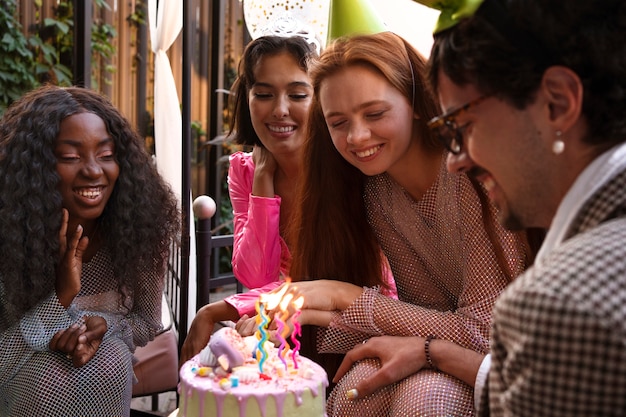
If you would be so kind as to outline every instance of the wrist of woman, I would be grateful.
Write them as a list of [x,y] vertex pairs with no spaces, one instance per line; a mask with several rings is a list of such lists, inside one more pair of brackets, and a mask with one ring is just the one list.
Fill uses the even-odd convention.
[[[349,307],[363,294],[364,290],[363,288],[349,283],[345,283],[344,282],[345,286],[335,288],[340,291],[338,292],[340,295],[335,303],[336,309],[342,312],[346,310]],[[342,292],[340,288],[344,290]]]
[[[451,375],[457,378],[471,386],[474,386],[478,370],[485,355],[471,349],[465,348],[453,342],[444,339],[440,339],[435,336],[428,342],[428,350],[425,342],[424,351],[425,357],[427,349],[432,365],[432,369]],[[426,357],[425,362],[429,362]]]
[[427,336],[424,342],[424,351],[426,363],[427,367],[432,370],[438,370],[437,366],[436,365],[433,360],[431,349],[433,340],[435,340],[435,336],[434,335],[431,335]]
[[212,328],[215,323],[222,321],[237,321],[239,318],[239,314],[236,308],[224,301],[220,300],[203,306],[196,314],[194,321],[200,321]]
[[269,172],[256,169],[254,174],[252,188],[252,195],[271,198],[275,196],[274,187],[274,176],[273,172]]

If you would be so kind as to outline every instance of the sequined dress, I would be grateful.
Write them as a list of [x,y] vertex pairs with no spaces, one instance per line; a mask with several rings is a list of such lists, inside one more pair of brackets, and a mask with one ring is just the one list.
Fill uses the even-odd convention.
[[[364,195],[370,222],[388,259],[396,281],[399,300],[394,300],[370,288],[341,314],[336,316],[320,341],[319,347],[322,352],[345,352],[369,337],[381,335],[407,336],[412,335],[424,337],[430,335],[455,342],[462,346],[483,353],[488,351],[492,307],[497,297],[510,281],[498,265],[493,247],[484,228],[479,197],[467,176],[447,173],[444,159],[437,180],[420,201],[416,201],[386,174],[368,178]],[[363,399],[347,400],[344,393],[380,366],[377,360],[369,359],[356,364],[331,393],[328,404],[328,416],[469,416],[474,414],[472,388],[458,379],[438,371],[422,370]],[[496,233],[502,243],[505,256],[514,277],[524,270],[526,262],[522,243],[516,235],[506,231],[494,220]]]
[[[145,345],[161,327],[161,303],[162,285],[155,285],[140,299],[125,301],[133,307],[129,310],[123,304],[115,282],[110,258],[106,251],[101,250],[88,262],[83,264],[81,290],[68,310],[64,309],[54,293],[34,308],[16,325],[3,332],[0,337],[0,348],[2,355],[0,362],[0,416],[25,417],[129,416],[133,377],[132,360],[135,347]],[[48,343],[55,333],[82,319],[86,315],[99,315],[107,321],[108,329],[97,352],[91,360],[81,368],[75,368],[63,353],[48,351]],[[162,282],[155,277],[148,282]]]

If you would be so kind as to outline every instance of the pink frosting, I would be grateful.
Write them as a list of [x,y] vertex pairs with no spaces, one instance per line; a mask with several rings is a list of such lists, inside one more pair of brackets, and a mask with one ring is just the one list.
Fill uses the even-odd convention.
[[[262,415],[265,416],[266,402],[268,397],[274,397],[277,408],[277,417],[283,417],[284,403],[289,394],[293,394],[299,407],[303,401],[303,395],[308,389],[315,398],[320,395],[324,396],[328,381],[326,373],[321,366],[303,357],[298,358],[299,369],[284,370],[284,365],[278,360],[263,370],[271,378],[266,379],[262,378],[240,381],[238,386],[230,387],[219,384],[222,378],[215,376],[202,377],[196,374],[197,367],[202,366],[199,362],[199,354],[183,365],[180,371],[180,381],[179,391],[185,395],[184,404],[180,410],[180,417],[186,417],[189,400],[194,392],[198,393],[200,400],[199,406],[202,415],[208,415],[209,410],[205,410],[204,398],[207,392],[211,392],[215,400],[217,407],[216,417],[222,417],[225,398],[229,395],[235,396],[240,406],[240,417],[245,417],[245,407],[249,398],[255,398],[260,407]],[[252,362],[250,357],[247,364],[238,370],[244,369],[247,375],[255,371],[258,375],[258,365]]]

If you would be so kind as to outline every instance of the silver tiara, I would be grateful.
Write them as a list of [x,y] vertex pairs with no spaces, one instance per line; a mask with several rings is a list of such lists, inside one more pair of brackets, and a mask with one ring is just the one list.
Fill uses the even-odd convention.
[[299,20],[287,14],[285,14],[270,22],[269,24],[261,28],[259,32],[261,36],[277,36],[284,37],[299,36],[303,38],[314,47],[317,53],[320,54],[321,50],[321,44],[312,29]]
[[253,39],[267,35],[287,37],[292,36],[298,36],[302,37],[315,47],[318,53],[324,47],[327,35],[330,0],[243,0],[244,17],[249,33]]

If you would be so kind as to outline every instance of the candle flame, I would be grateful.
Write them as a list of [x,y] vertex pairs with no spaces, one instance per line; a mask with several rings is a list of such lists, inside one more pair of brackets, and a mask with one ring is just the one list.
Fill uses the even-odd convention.
[[282,287],[278,292],[270,294],[261,294],[260,298],[260,302],[265,304],[268,310],[270,311],[276,308],[280,302],[284,295],[288,289],[289,283],[285,283]]
[[298,310],[300,310],[302,307],[304,302],[304,298],[305,297],[301,296],[294,301],[293,302],[294,307]]
[[287,294],[282,300],[280,303],[280,311],[284,312],[287,311],[288,307],[289,304],[293,297],[293,294]]

